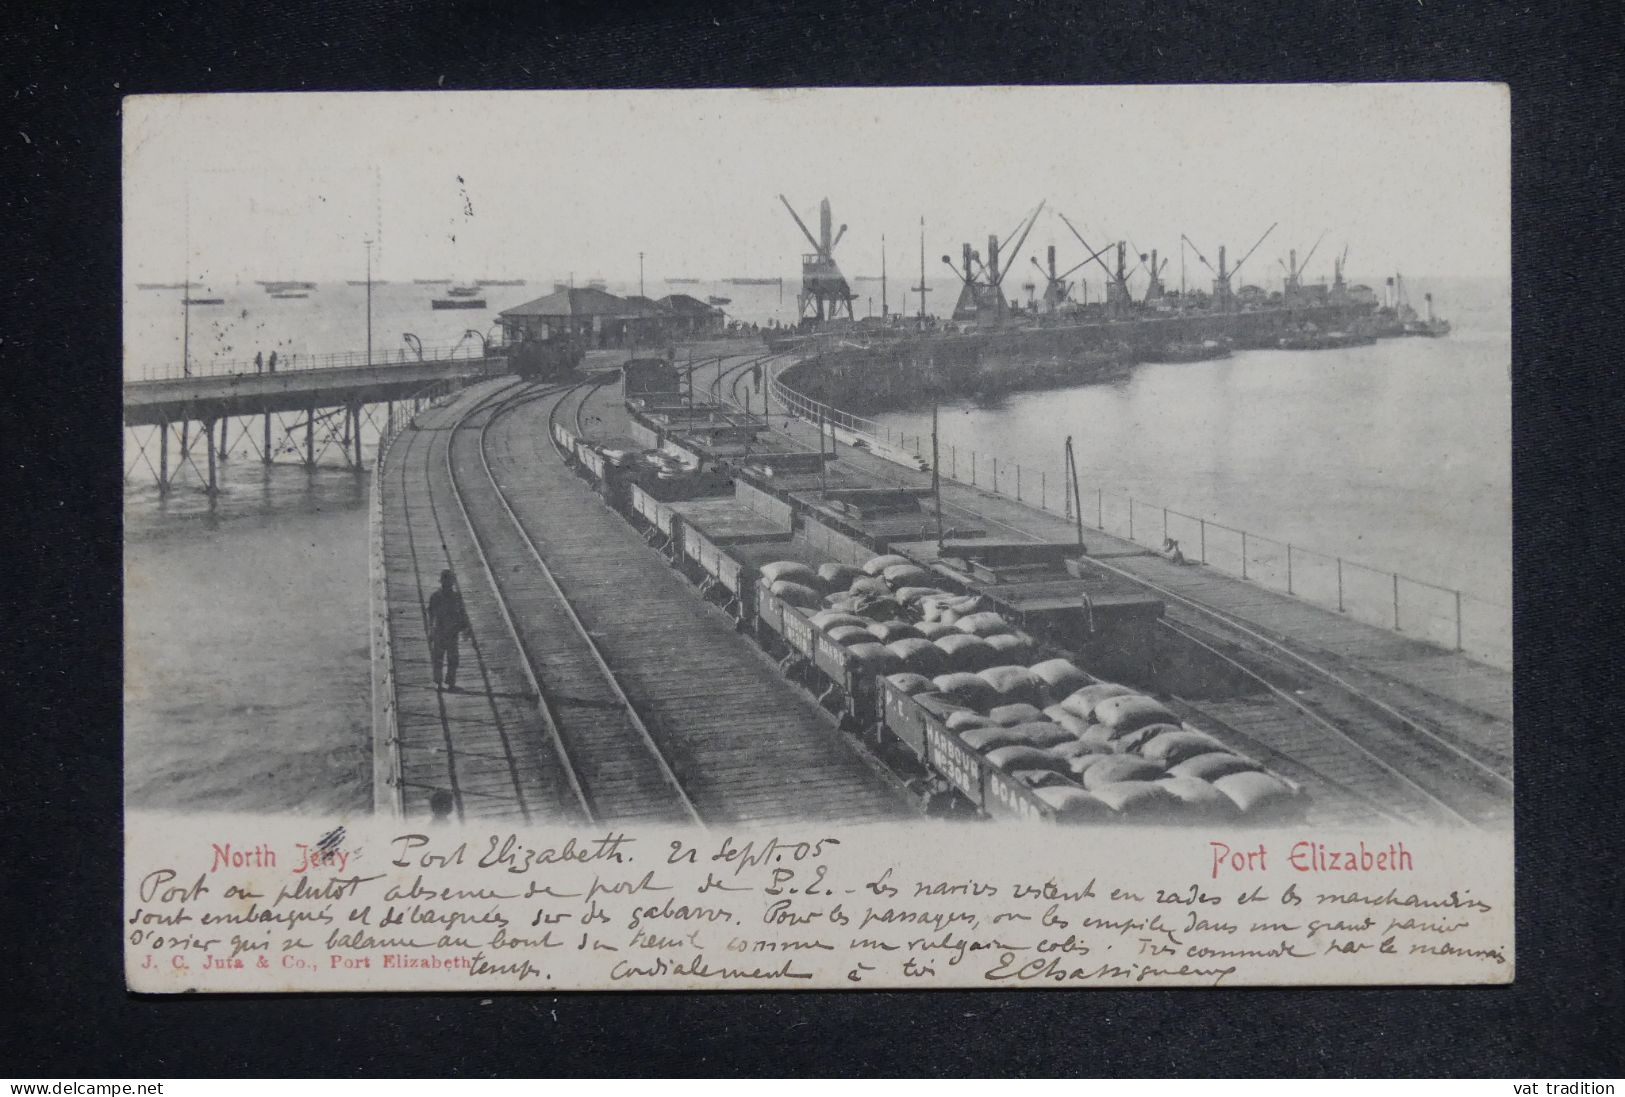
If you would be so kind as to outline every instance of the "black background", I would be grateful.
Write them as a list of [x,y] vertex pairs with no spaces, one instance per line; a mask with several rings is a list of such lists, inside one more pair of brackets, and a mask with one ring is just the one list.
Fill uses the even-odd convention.
[[[1621,30],[1619,7],[1359,1],[1248,5],[1003,3],[956,7],[833,0],[814,9],[723,3],[644,5],[372,2],[324,5],[147,0],[101,9],[8,13],[4,18],[0,181],[9,228],[0,247],[0,352],[6,387],[0,406],[8,570],[0,665],[6,720],[0,731],[0,831],[5,837],[4,1074],[27,1076],[678,1074],[1442,1074],[1585,1077],[1625,1075],[1621,950],[1622,774],[1617,663],[1619,438],[1625,428],[1619,361]],[[1515,485],[1518,754],[1518,981],[1510,988],[1375,990],[404,996],[142,998],[123,990],[120,933],[120,752],[119,107],[122,94],[253,90],[1406,80],[1501,79],[1513,87]]]

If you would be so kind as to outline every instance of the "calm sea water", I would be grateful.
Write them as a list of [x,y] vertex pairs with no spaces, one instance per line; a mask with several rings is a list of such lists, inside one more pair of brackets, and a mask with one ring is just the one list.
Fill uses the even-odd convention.
[[[1073,435],[1084,476],[1115,490],[1510,601],[1509,338],[1505,292],[1470,284],[1433,287],[1458,329],[1449,339],[1391,341],[1343,352],[1247,352],[1217,363],[1138,367],[1123,384],[1017,396],[998,409],[954,408],[942,417],[944,443],[1058,471],[1063,437]],[[201,473],[185,469],[169,497],[160,499],[145,460],[158,461],[148,432],[126,432],[126,795],[130,805],[192,809],[364,811],[371,805],[366,518],[370,477],[345,469],[335,444],[313,474],[293,464],[262,465],[250,445],[261,427],[247,422],[231,426],[218,501],[203,496]],[[210,287],[226,303],[191,309],[192,366],[278,351],[279,359],[365,348],[365,288],[323,284],[302,300],[275,300],[256,285]],[[497,312],[551,290],[539,283],[486,289],[487,309],[433,312],[427,301],[444,287],[392,284],[373,287],[373,342],[376,357],[406,354],[404,332],[431,346],[456,343],[467,329],[488,330]],[[131,291],[125,300],[126,377],[176,369],[182,354],[180,291]],[[794,321],[795,285],[786,287],[649,283],[647,292],[730,296],[729,314],[749,322]],[[858,313],[880,312],[879,283],[858,283]],[[897,430],[929,431],[928,413],[889,416]],[[932,279],[931,310],[951,302],[954,285]],[[302,442],[279,425],[273,446],[290,452]],[[377,433],[370,423],[362,430],[369,461]],[[896,311],[904,281],[893,279],[889,302]],[[636,284],[610,283],[612,292],[637,293]]]
[[[960,404],[939,408],[939,437],[945,466],[952,446],[962,464],[974,450],[983,474],[995,455],[1004,469],[1020,463],[1036,497],[1039,469],[1059,485],[1066,437],[1072,436],[1082,485],[1188,514],[1453,588],[1506,607],[1511,602],[1510,299],[1505,289],[1471,281],[1416,285],[1408,291],[1416,301],[1430,288],[1455,327],[1446,339],[1394,339],[1342,350],[1237,352],[1231,358],[1198,363],[1138,365],[1119,383],[1014,395],[993,409]],[[894,431],[930,436],[929,410],[881,416]]]

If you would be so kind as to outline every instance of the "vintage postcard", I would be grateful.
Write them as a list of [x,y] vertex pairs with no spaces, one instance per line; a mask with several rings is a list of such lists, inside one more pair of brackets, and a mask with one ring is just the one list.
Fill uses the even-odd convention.
[[1460,84],[217,95],[129,98],[124,115],[125,767],[127,984],[138,992],[1496,984],[1513,980],[1509,103],[1504,86]]

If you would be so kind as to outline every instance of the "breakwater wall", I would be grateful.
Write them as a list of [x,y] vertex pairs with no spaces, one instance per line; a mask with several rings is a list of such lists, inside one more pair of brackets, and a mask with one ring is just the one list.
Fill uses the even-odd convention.
[[942,398],[994,399],[1007,393],[1106,382],[1122,376],[1136,363],[1153,360],[1173,346],[1221,339],[1238,348],[1274,346],[1283,333],[1310,324],[1327,331],[1347,327],[1369,311],[1360,308],[1330,306],[1313,308],[1275,309],[1231,313],[1170,315],[1066,325],[1042,325],[1004,330],[872,336],[862,345],[850,337],[822,339],[814,352],[783,372],[785,384],[815,400],[862,415],[916,406],[933,393]]

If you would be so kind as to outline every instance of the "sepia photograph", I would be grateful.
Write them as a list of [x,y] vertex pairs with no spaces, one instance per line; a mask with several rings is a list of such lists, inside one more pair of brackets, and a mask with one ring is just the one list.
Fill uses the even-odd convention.
[[[1178,940],[1141,908],[1123,917],[1179,963],[1097,953],[1066,978],[1107,983],[1510,980],[1513,758],[1510,121],[1507,89],[1490,83],[214,95],[126,99],[123,292],[125,782],[132,923],[131,972],[175,945],[162,911],[201,900],[204,877],[270,908],[394,888],[390,902],[476,898],[476,871],[613,862],[625,878],[589,875],[571,902],[634,902],[614,964],[569,985],[771,985],[801,966],[815,985],[856,985],[875,949],[912,948],[913,972],[868,971],[887,986],[946,956],[988,955],[930,980],[1063,980],[1023,923],[1106,902],[1102,864],[1148,905],[1145,871],[1194,890],[1268,887],[1285,907],[1312,880],[1333,934],[1272,921],[1220,927],[1180,908]],[[526,947],[503,920],[494,943],[435,915],[435,938],[304,931],[312,956],[272,968],[288,985],[228,983],[260,945],[197,946],[223,970],[205,989],[314,989],[374,989],[366,952],[403,987],[438,986],[442,966],[519,988],[546,974],[547,920],[527,907]],[[755,939],[710,899],[743,864],[775,912]],[[718,960],[701,931],[725,921],[740,953],[842,926],[803,953]],[[952,858],[1028,871],[1031,895],[963,882]],[[916,863],[903,898],[964,900],[962,911],[877,905]],[[849,867],[834,910],[796,907]],[[1276,964],[1253,977],[1202,957]],[[202,956],[172,988],[198,988]]]

